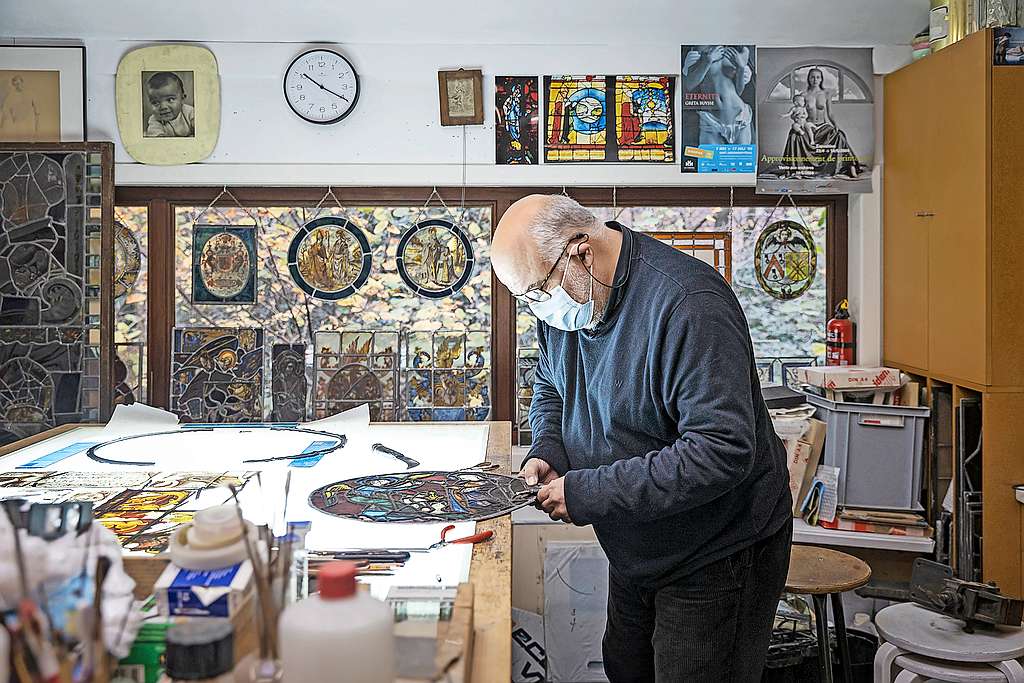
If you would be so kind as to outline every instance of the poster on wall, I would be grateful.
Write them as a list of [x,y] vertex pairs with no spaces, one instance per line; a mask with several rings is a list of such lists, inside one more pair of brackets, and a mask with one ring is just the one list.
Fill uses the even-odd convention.
[[757,52],[758,74],[756,91],[757,111],[757,192],[773,194],[826,194],[871,192],[874,160],[874,110],[872,52],[870,48],[819,48],[760,48]]
[[574,162],[640,162],[675,163],[674,77],[630,75],[610,76],[587,75],[583,76],[546,76],[544,80],[546,94],[545,131],[545,161],[549,163]]
[[1019,66],[1024,65],[1024,29],[1012,27],[1002,27],[993,30],[994,49],[993,54],[993,63],[997,66]]
[[682,97],[681,102],[681,169],[683,173],[754,173],[756,165],[756,126],[755,105],[756,49],[749,45],[682,45],[681,50]]
[[495,76],[495,164],[538,164],[539,137],[538,133],[539,121],[538,78],[534,76]]

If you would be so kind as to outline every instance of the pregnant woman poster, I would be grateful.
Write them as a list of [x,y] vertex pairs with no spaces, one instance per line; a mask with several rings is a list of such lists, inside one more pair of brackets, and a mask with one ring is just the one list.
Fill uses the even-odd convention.
[[761,48],[757,50],[758,76],[756,89],[758,146],[757,191],[761,193],[829,194],[870,192],[874,159],[874,109],[872,51],[868,48]]
[[756,165],[755,83],[755,47],[747,45],[683,45],[681,49],[681,69],[683,85],[682,106],[682,173],[753,173]]

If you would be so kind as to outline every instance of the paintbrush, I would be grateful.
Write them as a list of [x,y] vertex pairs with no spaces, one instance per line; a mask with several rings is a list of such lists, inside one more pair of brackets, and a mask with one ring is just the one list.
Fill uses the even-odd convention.
[[232,483],[229,487],[236,505],[236,512],[242,528],[247,555],[252,565],[261,614],[260,625],[260,659],[277,659],[276,632],[271,592],[266,571],[268,567],[261,567],[257,550],[252,545],[250,534],[241,510],[236,488]]

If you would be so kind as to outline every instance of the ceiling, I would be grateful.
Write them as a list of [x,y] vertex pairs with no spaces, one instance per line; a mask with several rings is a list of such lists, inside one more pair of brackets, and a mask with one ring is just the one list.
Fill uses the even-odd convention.
[[640,43],[675,44],[691,42],[748,42],[764,45],[839,45],[862,46],[909,44],[911,37],[927,25],[928,0],[617,0],[517,0],[507,3],[459,0],[232,0],[177,0],[168,4],[129,0],[0,0],[0,38],[106,39],[136,41],[186,40],[208,42],[303,42],[537,45],[544,44],[630,45]]

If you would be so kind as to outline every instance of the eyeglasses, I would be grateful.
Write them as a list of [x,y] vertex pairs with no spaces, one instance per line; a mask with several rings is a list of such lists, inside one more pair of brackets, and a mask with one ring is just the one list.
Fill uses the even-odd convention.
[[543,288],[557,268],[566,252],[574,241],[582,237],[589,238],[585,233],[580,233],[573,236],[566,244],[561,251],[559,257],[543,279],[531,286],[525,291],[519,294],[513,293],[510,295],[517,300],[529,303],[542,303],[550,299],[552,294]]

